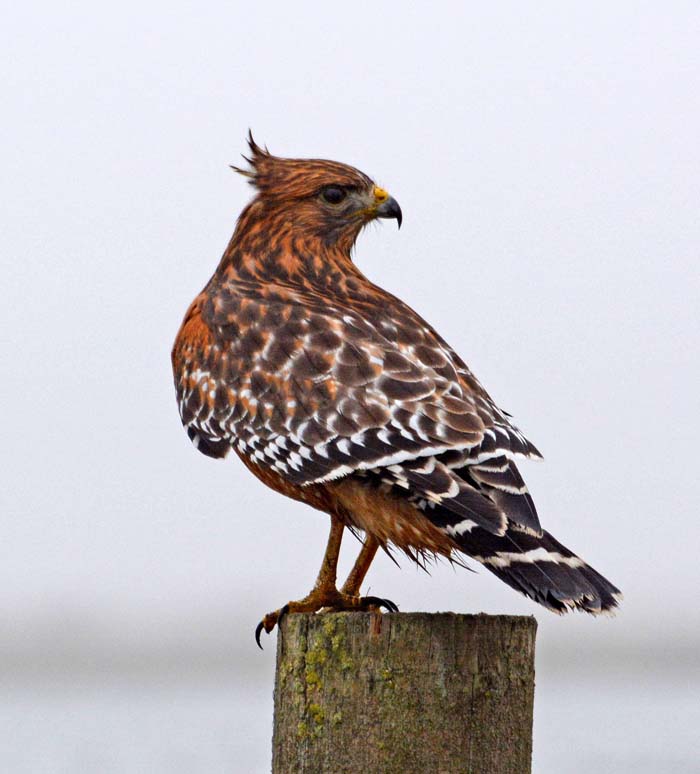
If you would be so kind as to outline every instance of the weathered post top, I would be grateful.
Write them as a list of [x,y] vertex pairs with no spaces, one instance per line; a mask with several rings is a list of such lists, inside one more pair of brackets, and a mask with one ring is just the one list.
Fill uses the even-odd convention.
[[441,614],[328,613],[290,615],[284,619],[278,635],[272,774],[529,774],[531,762],[536,620],[532,617]]

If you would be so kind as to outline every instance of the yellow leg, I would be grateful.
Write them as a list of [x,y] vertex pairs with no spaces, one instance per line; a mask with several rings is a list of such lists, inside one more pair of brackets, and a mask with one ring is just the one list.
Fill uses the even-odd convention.
[[257,644],[261,647],[260,636],[263,630],[268,633],[272,631],[282,616],[289,613],[316,612],[325,608],[336,611],[347,610],[375,610],[383,607],[395,613],[398,609],[391,601],[373,597],[359,597],[357,593],[378,547],[375,541],[368,536],[348,579],[340,592],[336,589],[337,565],[344,528],[344,523],[331,515],[331,529],[325,553],[317,579],[311,592],[301,600],[291,601],[280,609],[267,614],[257,626],[255,634]]
[[326,549],[314,588],[316,590],[324,590],[331,589],[336,590],[337,566],[344,529],[343,523],[335,517],[331,515],[331,527]]
[[378,541],[367,533],[363,546],[349,575],[341,589],[341,593],[353,596],[357,596],[363,581],[376,554],[379,547]]

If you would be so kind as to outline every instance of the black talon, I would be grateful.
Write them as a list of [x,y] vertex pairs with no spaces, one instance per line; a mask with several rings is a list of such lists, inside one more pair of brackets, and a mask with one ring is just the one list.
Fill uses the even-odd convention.
[[[265,616],[258,624],[255,631],[255,639],[258,646],[262,651],[263,649],[260,638],[263,628],[268,634],[269,632],[265,626],[265,619],[269,616]],[[283,617],[289,612],[289,604],[285,604],[279,611],[275,623],[278,626]],[[273,626],[270,628],[274,628],[274,624]]]
[[371,596],[364,598],[364,602],[370,605],[374,605],[378,607],[383,607],[389,611],[394,613],[399,612],[398,606],[390,600]]
[[260,621],[257,626],[255,632],[255,639],[258,646],[262,651],[263,649],[260,639],[260,636],[264,627],[263,621]]

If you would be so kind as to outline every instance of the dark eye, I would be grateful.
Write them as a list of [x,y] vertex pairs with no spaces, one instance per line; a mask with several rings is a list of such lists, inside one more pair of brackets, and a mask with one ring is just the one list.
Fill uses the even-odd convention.
[[338,204],[344,200],[347,194],[347,192],[342,188],[338,186],[327,186],[321,190],[321,197],[328,203],[333,204]]

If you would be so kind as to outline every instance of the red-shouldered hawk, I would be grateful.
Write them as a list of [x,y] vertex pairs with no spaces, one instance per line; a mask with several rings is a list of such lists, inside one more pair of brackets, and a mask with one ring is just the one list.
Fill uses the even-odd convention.
[[[514,461],[518,457],[540,458],[539,452],[498,408],[462,360],[428,323],[402,301],[370,282],[353,263],[350,253],[363,226],[378,218],[394,218],[401,225],[402,212],[396,201],[366,175],[349,166],[331,161],[278,158],[257,146],[250,135],[250,169],[243,171],[258,193],[240,215],[234,234],[213,276],[187,312],[173,348],[173,370],[181,419],[197,449],[212,457],[224,457],[232,447],[247,467],[269,487],[331,515],[330,539],[316,585],[308,596],[265,616],[257,630],[271,631],[282,612],[396,607],[386,600],[359,596],[360,585],[378,548],[397,547],[419,563],[431,556],[472,557],[516,590],[557,613],[575,608],[596,614],[618,606],[619,590],[541,527],[532,499]],[[345,527],[365,536],[360,555],[345,585],[336,589],[336,563]]]

